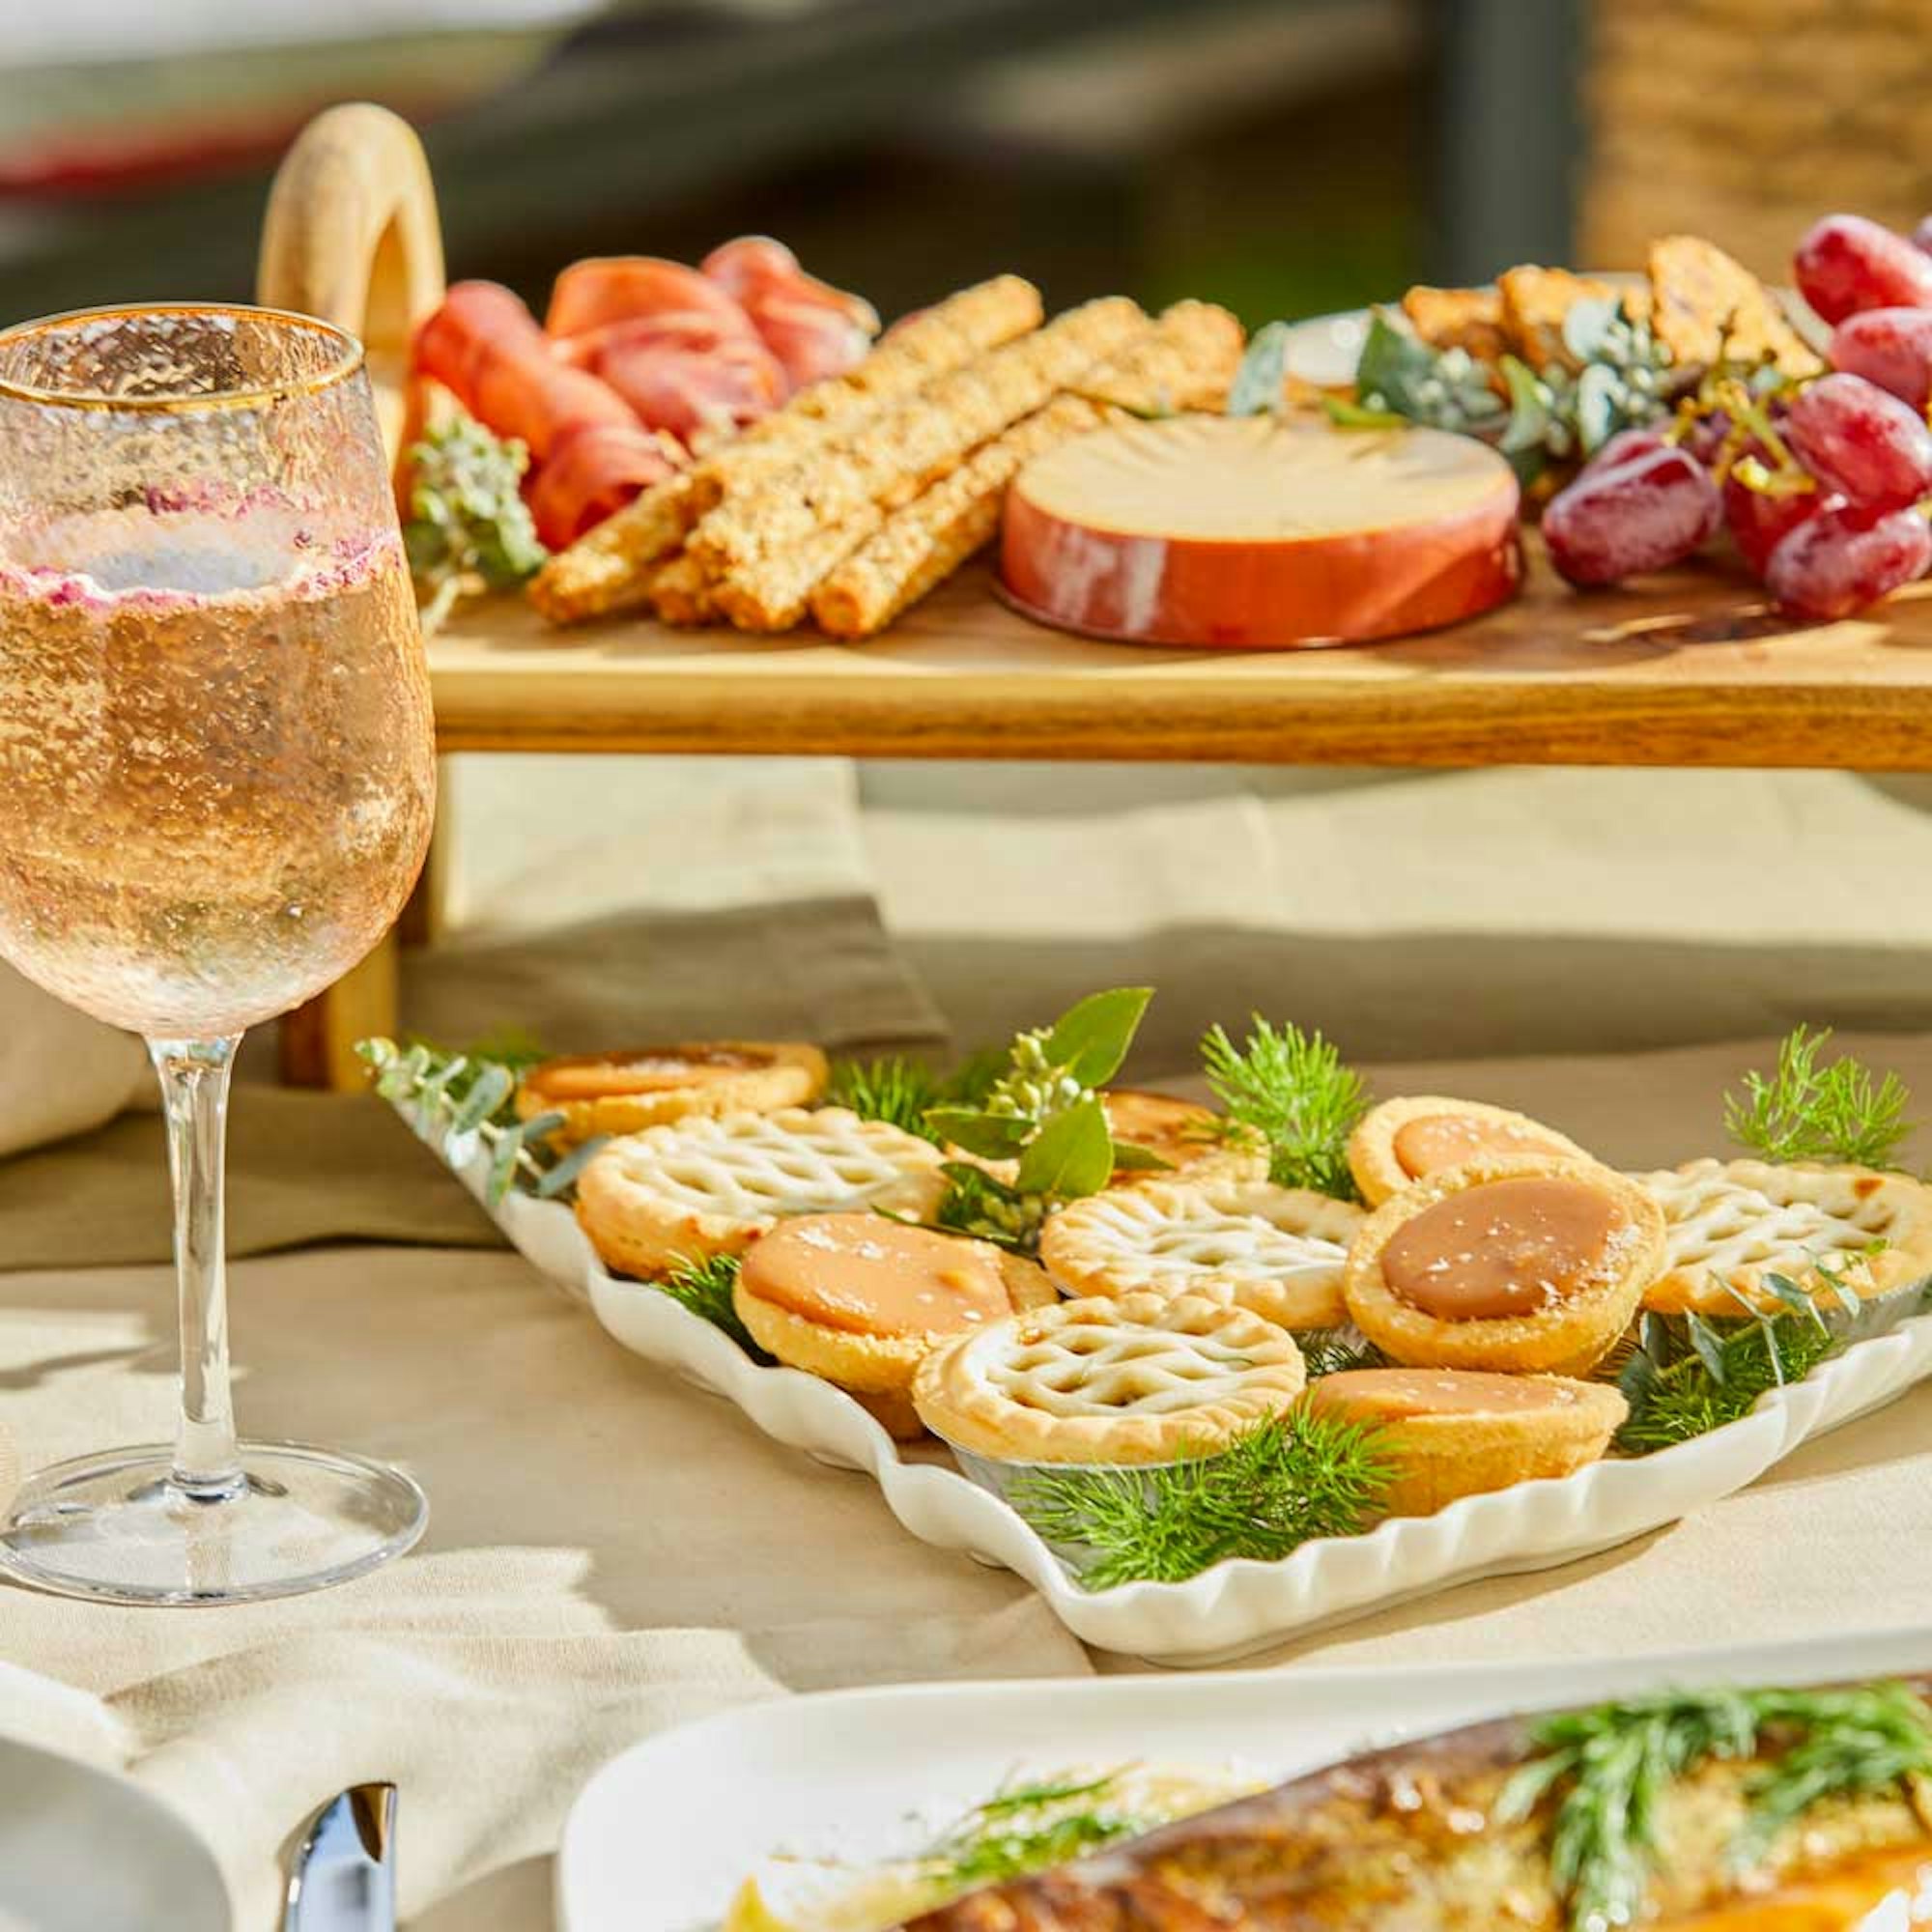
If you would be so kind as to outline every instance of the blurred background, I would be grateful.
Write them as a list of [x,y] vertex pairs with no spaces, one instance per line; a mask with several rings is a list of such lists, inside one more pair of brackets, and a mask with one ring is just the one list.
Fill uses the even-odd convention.
[[[1024,272],[1058,305],[1106,291],[1218,298],[1250,324],[1397,296],[1410,280],[1476,281],[1518,260],[1631,266],[1658,233],[1700,232],[1775,279],[1814,215],[1847,207],[1909,228],[1932,202],[1932,0],[45,0],[8,9],[0,48],[0,320],[113,298],[248,296],[270,170],[309,114],[345,98],[382,100],[421,127],[439,185],[451,274],[506,280],[540,307],[554,270],[582,253],[644,251],[693,260],[729,234],[768,231],[889,316],[996,270]],[[533,920],[693,917],[844,892],[862,898],[934,1027],[981,1039],[1102,981],[1146,977],[1172,988],[1155,1052],[1178,1063],[1208,1018],[1237,1023],[1252,1004],[1317,1024],[1364,1056],[1588,1049],[1780,1031],[1794,1018],[1932,1027],[1932,908],[1869,884],[1932,868],[1932,829],[1917,781],[1877,787],[1846,773],[1387,773],[844,766],[840,761],[551,760],[451,760],[444,829],[455,855],[448,902],[469,945],[510,944]],[[473,1003],[476,1027],[527,1017],[516,980]]]

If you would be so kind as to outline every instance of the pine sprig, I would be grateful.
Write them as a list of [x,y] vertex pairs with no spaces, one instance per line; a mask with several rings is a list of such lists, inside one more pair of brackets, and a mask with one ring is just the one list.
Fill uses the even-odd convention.
[[1494,1809],[1498,1823],[1527,1819],[1549,1794],[1561,1790],[1550,1822],[1550,1872],[1576,1932],[1639,1921],[1657,1852],[1662,1805],[1674,1784],[1710,1758],[1738,1760],[1776,1751],[1746,1782],[1749,1808],[1732,1854],[1746,1866],[1761,1858],[1779,1833],[1822,1799],[1877,1792],[1932,1772],[1932,1711],[1904,1685],[1877,1684],[1840,1690],[1685,1691],[1616,1701],[1542,1719],[1531,1731],[1538,1753],[1508,1782]]
[[680,1264],[668,1274],[649,1283],[691,1313],[721,1330],[757,1364],[768,1367],[775,1359],[753,1339],[737,1313],[733,1298],[742,1260],[736,1255],[716,1255]]
[[1691,1311],[1678,1323],[1650,1312],[1642,1318],[1637,1346],[1617,1378],[1631,1412],[1616,1435],[1617,1446],[1627,1454],[1643,1455],[1694,1438],[1747,1416],[1767,1391],[1798,1382],[1847,1346],[1846,1331],[1833,1325],[1824,1303],[1830,1299],[1842,1317],[1856,1315],[1861,1300],[1837,1275],[1820,1265],[1818,1291],[1810,1292],[1782,1274],[1767,1275],[1764,1285],[1778,1306],[1769,1311],[1726,1285],[1740,1311],[1739,1319],[1719,1323]]
[[863,1061],[840,1060],[833,1063],[825,1094],[828,1104],[846,1108],[863,1119],[883,1122],[940,1145],[942,1138],[929,1124],[924,1116],[946,1099],[946,1084],[923,1063],[896,1055]]
[[497,1207],[519,1185],[545,1199],[564,1197],[608,1136],[593,1137],[555,1156],[546,1139],[565,1122],[562,1114],[550,1111],[527,1120],[518,1120],[513,1104],[522,1069],[542,1056],[531,1049],[513,1064],[475,1052],[451,1053],[419,1039],[405,1047],[378,1036],[358,1041],[355,1050],[370,1070],[377,1093],[392,1104],[412,1106],[426,1129],[441,1138],[473,1132],[491,1153],[484,1198]]
[[1753,1070],[1746,1074],[1743,1090],[1725,1095],[1724,1123],[1729,1138],[1770,1162],[1839,1162],[1877,1168],[1892,1165],[1899,1148],[1918,1124],[1906,1117],[1911,1095],[1894,1073],[1880,1075],[1849,1055],[1821,1065],[1820,1054],[1832,1037],[1830,1029],[1812,1030],[1801,1025],[1782,1041],[1772,1076]]
[[1203,1063],[1209,1083],[1235,1129],[1259,1133],[1269,1150],[1269,1179],[1278,1185],[1310,1189],[1347,1201],[1360,1198],[1347,1160],[1347,1138],[1369,1108],[1366,1086],[1318,1030],[1305,1033],[1291,1023],[1277,1030],[1256,1013],[1247,1039],[1237,1048],[1218,1024],[1202,1040]]
[[1296,1411],[1262,1422],[1216,1456],[1136,1470],[1069,1467],[1040,1470],[1013,1485],[1011,1504],[1044,1540],[1092,1552],[1079,1566],[1079,1582],[1099,1591],[1133,1581],[1181,1581],[1233,1557],[1277,1561],[1312,1539],[1358,1534],[1378,1516],[1393,1475],[1392,1465],[1368,1429],[1339,1419]]

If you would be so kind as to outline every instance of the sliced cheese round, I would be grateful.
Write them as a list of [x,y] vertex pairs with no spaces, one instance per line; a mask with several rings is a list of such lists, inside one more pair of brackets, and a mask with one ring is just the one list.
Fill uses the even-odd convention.
[[1007,593],[1027,613],[1060,627],[1114,638],[1171,643],[1251,647],[1331,643],[1397,636],[1457,622],[1508,599],[1520,580],[1518,482],[1506,460],[1473,439],[1425,429],[1338,430],[1324,422],[1194,415],[1104,429],[1049,450],[1023,469],[1007,497],[1001,566]]

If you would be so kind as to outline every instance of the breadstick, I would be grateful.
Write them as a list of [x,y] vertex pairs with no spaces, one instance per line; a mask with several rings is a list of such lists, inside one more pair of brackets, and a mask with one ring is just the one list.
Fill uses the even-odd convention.
[[648,578],[648,597],[654,613],[662,622],[680,628],[696,628],[714,621],[718,614],[705,572],[688,553],[681,553],[660,563]]
[[647,594],[650,567],[677,548],[699,512],[692,472],[683,472],[652,487],[567,549],[550,557],[528,585],[530,599],[542,615],[552,624],[570,624],[643,603]]

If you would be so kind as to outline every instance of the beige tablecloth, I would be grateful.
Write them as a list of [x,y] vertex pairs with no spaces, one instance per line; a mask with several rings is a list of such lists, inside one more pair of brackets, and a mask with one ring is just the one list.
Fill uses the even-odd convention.
[[[243,1424],[399,1459],[426,1482],[435,1510],[426,1547],[386,1573],[310,1601],[213,1613],[115,1611],[0,1589],[0,1726],[119,1764],[181,1807],[220,1852],[248,1928],[270,1922],[277,1857],[304,1810],[355,1778],[388,1775],[404,1785],[404,1906],[411,1924],[442,1932],[537,1932],[548,1923],[548,1858],[573,1787],[605,1755],[659,1726],[753,1697],[862,1682],[1133,1668],[1130,1660],[1089,1658],[1013,1578],[919,1545],[894,1523],[864,1477],[827,1470],[760,1437],[736,1412],[628,1356],[512,1254],[361,1246],[251,1260],[233,1271]],[[1926,1622],[1932,1524],[1932,1388],[1811,1447],[1765,1481],[1694,1520],[1554,1573],[1476,1583],[1285,1645],[1272,1662],[1374,1663],[1638,1652]],[[172,1392],[171,1286],[163,1269],[143,1267],[0,1275],[0,1405],[35,1462],[166,1432]],[[1617,1161],[1651,1162],[1711,1144],[1721,1087],[1764,1048],[1387,1069],[1380,1087],[1468,1091],[1546,1114]],[[1854,1042],[1932,1092],[1932,1043]],[[375,1111],[364,1118],[371,1166],[414,1160],[402,1128]],[[424,1203],[442,1213],[454,1184],[430,1174]]]

